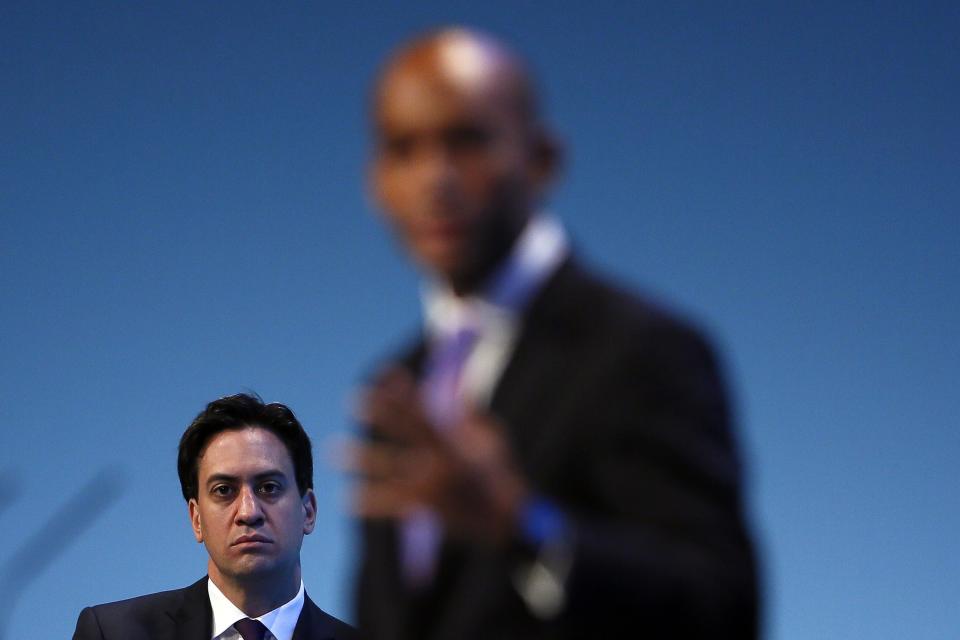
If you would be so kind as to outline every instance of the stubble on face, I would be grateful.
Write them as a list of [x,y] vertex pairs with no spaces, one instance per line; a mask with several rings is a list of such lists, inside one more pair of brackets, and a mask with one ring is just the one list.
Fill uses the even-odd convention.
[[191,521],[197,540],[204,543],[210,556],[208,571],[211,579],[234,602],[250,597],[252,589],[260,593],[256,600],[292,597],[299,587],[300,575],[299,554],[303,536],[312,531],[317,513],[312,489],[300,496],[290,455],[282,441],[270,431],[255,426],[217,433],[205,447],[199,460],[198,479],[198,498],[189,502]]

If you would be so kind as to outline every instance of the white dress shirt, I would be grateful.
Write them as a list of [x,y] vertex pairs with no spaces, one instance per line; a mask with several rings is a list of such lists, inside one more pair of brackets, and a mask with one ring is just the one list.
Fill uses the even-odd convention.
[[515,346],[523,313],[527,304],[567,255],[568,245],[565,233],[558,221],[544,214],[533,217],[522,232],[507,260],[492,276],[487,287],[475,295],[458,297],[442,282],[430,282],[422,296],[428,340],[434,344],[468,324],[478,328],[480,336],[464,365],[460,393],[467,402],[478,407],[486,406]]
[[[232,603],[212,581],[208,578],[208,590],[213,616],[213,629],[211,640],[243,640],[233,625],[236,621],[250,617]],[[302,580],[299,589],[295,597],[281,606],[256,618],[267,627],[270,633],[265,640],[291,640],[305,601],[305,592]]]

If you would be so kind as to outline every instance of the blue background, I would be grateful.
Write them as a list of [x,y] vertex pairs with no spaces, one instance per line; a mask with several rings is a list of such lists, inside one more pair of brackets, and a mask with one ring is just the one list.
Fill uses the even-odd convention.
[[[364,107],[371,77],[392,46],[429,26],[458,21],[494,31],[529,58],[543,85],[549,118],[567,141],[570,162],[550,204],[581,250],[601,267],[704,322],[722,349],[735,393],[750,468],[750,511],[763,555],[770,638],[956,638],[960,627],[960,499],[957,480],[960,353],[960,222],[960,5],[952,2],[650,3],[421,2],[385,7],[380,3],[51,3],[4,0],[0,9],[0,454],[1,608],[8,638],[67,638],[81,606],[189,584],[204,572],[205,552],[192,539],[175,472],[175,441],[196,412],[214,397],[248,389],[291,406],[309,428],[319,460],[330,459],[329,438],[350,431],[349,397],[365,371],[417,321],[416,274],[397,251],[362,191],[368,144]],[[346,482],[327,465],[316,476],[322,518],[302,553],[308,590],[320,606],[349,619],[352,527],[346,513]]]

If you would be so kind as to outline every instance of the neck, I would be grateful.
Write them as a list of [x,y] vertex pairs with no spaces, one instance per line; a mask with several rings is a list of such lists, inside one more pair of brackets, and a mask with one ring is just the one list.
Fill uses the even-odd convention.
[[209,578],[234,605],[250,618],[256,618],[277,608],[293,599],[299,590],[301,579],[301,571],[299,563],[290,571],[285,572],[282,576],[266,576],[262,575],[244,576],[226,576],[219,571],[211,560],[208,564]]
[[533,214],[528,212],[522,215],[505,217],[502,224],[493,226],[485,239],[479,252],[479,259],[469,268],[460,273],[447,274],[446,279],[448,285],[457,297],[464,297],[481,291],[498,269],[508,258]]
[[497,266],[496,263],[489,265],[481,271],[462,276],[458,275],[449,277],[447,283],[454,295],[460,298],[474,294],[482,290],[484,285],[491,275]]

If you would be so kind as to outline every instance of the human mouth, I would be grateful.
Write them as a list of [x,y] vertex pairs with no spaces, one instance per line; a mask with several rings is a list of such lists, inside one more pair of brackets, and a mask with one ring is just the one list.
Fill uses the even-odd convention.
[[424,238],[431,242],[447,244],[461,242],[466,235],[467,231],[466,225],[459,221],[443,220],[429,223],[423,226],[421,230]]
[[232,544],[232,546],[255,546],[272,543],[272,540],[264,536],[257,534],[249,534],[238,537]]

